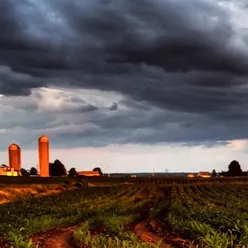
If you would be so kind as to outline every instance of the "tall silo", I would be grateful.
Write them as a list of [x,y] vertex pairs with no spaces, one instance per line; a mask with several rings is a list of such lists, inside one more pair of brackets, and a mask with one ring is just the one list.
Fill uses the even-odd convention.
[[38,141],[39,160],[40,177],[49,177],[49,140],[47,136],[41,136]]
[[10,169],[14,169],[12,170],[17,171],[19,172],[21,168],[21,151],[20,147],[16,144],[11,144],[8,149],[9,155],[9,165]]

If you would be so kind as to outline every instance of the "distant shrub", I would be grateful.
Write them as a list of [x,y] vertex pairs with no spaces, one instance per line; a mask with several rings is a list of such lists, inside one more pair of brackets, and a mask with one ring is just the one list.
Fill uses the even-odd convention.
[[92,170],[95,171],[97,171],[102,177],[103,173],[100,167],[96,167]]
[[88,179],[84,176],[79,176],[78,178],[78,182],[80,182],[86,186],[84,187],[88,187]]
[[214,169],[211,174],[211,175],[213,178],[217,177],[217,173],[215,169]]
[[34,167],[33,166],[30,170],[30,175],[38,175],[38,172],[36,168]]
[[64,184],[69,185],[71,184],[71,181],[69,180],[65,180]]
[[77,176],[78,174],[75,168],[71,168],[68,172],[68,176]]
[[69,185],[65,183],[64,183],[60,185],[62,186],[60,187],[67,188],[68,188]]
[[82,188],[84,188],[85,187],[83,183],[81,182],[76,182],[75,185],[75,187]]
[[27,172],[28,171],[23,168],[21,168],[20,171],[21,175],[27,177],[25,176],[29,176],[31,175]]

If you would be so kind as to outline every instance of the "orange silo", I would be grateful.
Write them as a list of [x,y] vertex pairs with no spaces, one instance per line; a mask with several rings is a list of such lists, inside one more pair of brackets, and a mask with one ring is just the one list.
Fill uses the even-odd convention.
[[9,153],[9,165],[10,169],[14,170],[15,171],[20,171],[21,167],[21,151],[20,147],[16,144],[11,144],[8,149]]
[[38,141],[39,159],[39,165],[40,173],[40,177],[49,177],[49,140],[47,136],[41,136]]

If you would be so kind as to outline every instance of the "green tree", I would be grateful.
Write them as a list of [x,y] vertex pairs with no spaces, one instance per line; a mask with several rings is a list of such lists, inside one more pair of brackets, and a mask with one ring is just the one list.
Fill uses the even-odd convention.
[[217,175],[216,170],[214,169],[211,174],[211,175],[214,179]]
[[28,171],[23,168],[21,168],[20,171],[21,175],[24,176],[29,176],[31,175],[27,172]]
[[100,167],[96,167],[92,170],[94,171],[98,171],[98,173],[102,176],[103,175],[102,171]]
[[68,176],[77,176],[78,174],[75,168],[71,168],[68,172]]
[[55,163],[49,163],[49,172],[50,176],[66,176],[67,174],[66,168],[65,168],[64,164],[60,163],[62,162],[57,159],[53,162]]
[[241,167],[238,161],[234,160],[229,164],[228,169],[229,169],[228,172],[228,176],[241,176],[243,174],[242,171]]
[[37,175],[38,173],[37,169],[34,167],[33,166],[30,170],[30,175]]

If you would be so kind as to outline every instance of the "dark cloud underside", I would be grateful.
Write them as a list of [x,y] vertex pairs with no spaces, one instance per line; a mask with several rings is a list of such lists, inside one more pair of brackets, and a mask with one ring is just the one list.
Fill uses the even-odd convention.
[[[119,92],[133,99],[125,103],[136,109],[147,108],[151,105],[165,111],[176,111],[182,117],[179,121],[180,127],[186,130],[195,126],[201,130],[202,121],[205,117],[218,128],[220,135],[224,137],[232,127],[234,121],[239,129],[247,122],[248,92],[247,84],[248,74],[248,33],[246,28],[240,28],[238,23],[234,21],[233,16],[238,15],[243,8],[240,4],[235,5],[237,9],[230,9],[223,7],[223,1],[200,0],[184,1],[180,0],[168,1],[157,0],[121,1],[101,1],[57,0],[27,1],[1,0],[0,5],[2,12],[0,16],[0,93],[8,96],[29,95],[32,88],[51,86],[75,87]],[[110,126],[123,129],[121,134],[125,137],[125,129],[129,127],[129,122],[114,120]],[[199,140],[210,139],[211,130],[199,131],[195,129]],[[142,133],[140,137],[133,136],[136,141],[141,140],[148,142],[154,134],[152,130],[144,135]],[[76,111],[86,112],[99,111],[98,107],[89,104]],[[184,125],[180,123],[191,123],[187,119],[186,113],[199,116],[194,125]],[[107,109],[119,111],[119,103],[114,103]],[[232,136],[233,138],[242,136],[236,129]],[[157,120],[161,128],[164,120]],[[150,124],[151,129],[156,126],[155,121]],[[131,143],[132,138],[121,139]],[[185,134],[185,140],[191,141],[189,137]],[[221,135],[221,127],[226,131]],[[244,131],[243,137],[248,137]]]

